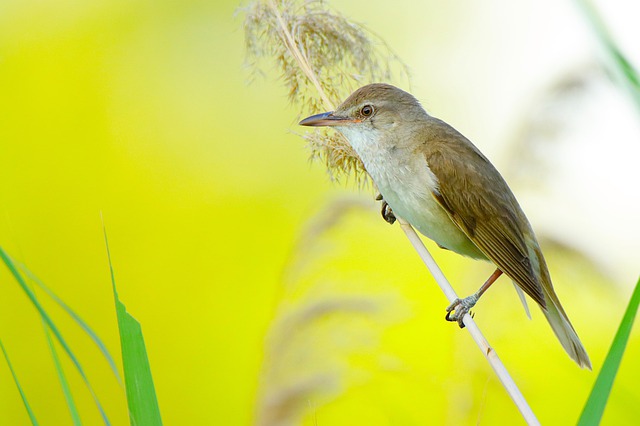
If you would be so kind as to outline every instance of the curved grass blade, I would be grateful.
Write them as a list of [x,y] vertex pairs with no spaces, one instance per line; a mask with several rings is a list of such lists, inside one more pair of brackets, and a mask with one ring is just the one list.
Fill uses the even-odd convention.
[[22,399],[32,424],[37,426],[38,423],[32,410],[28,402],[21,386],[17,377],[10,361],[7,353],[1,340],[0,341],[0,348],[2,351],[6,361],[14,380]]
[[161,417],[152,376],[141,327],[139,322],[127,312],[125,305],[120,301],[116,288],[113,266],[111,260],[106,230],[103,228],[111,277],[120,336],[126,393],[129,410],[130,424],[150,426],[162,425]]
[[614,339],[579,420],[578,426],[588,426],[600,424],[616,376],[624,353],[640,303],[640,278],[636,285],[620,325]]
[[84,320],[70,307],[62,300],[32,272],[23,264],[14,260],[13,261],[24,274],[47,294],[52,299],[77,323],[96,345],[109,364],[112,371],[119,383],[122,385],[122,378],[113,358],[106,347],[106,346],[98,336]]
[[59,379],[70,413],[74,426],[80,426],[82,423],[76,406],[70,388],[53,342],[51,338],[51,332],[47,326],[43,321],[43,326],[45,331],[45,335],[48,343]]
[[577,2],[582,9],[589,22],[593,28],[596,35],[600,41],[609,57],[613,70],[634,100],[637,106],[640,108],[640,75],[615,42],[591,0],[578,0]]
[[39,302],[30,287],[28,286],[9,255],[0,246],[0,257],[25,293],[39,313],[42,319],[46,324],[54,335],[65,351],[73,363],[88,389],[100,413],[105,424],[110,425],[108,418],[78,359],[74,354],[64,338],[55,324]]
[[[74,426],[79,426],[82,424],[80,418],[73,396],[70,389],[69,384],[59,359],[58,353],[51,337],[51,332],[44,320],[41,320],[45,335],[52,357],[60,383]],[[14,259],[14,264],[18,264],[17,263]]]

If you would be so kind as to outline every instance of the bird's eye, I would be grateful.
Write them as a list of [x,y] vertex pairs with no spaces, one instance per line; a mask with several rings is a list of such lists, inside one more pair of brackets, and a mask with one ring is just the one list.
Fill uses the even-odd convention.
[[372,115],[374,111],[374,108],[370,105],[366,105],[362,107],[360,111],[361,115],[365,117],[368,117]]

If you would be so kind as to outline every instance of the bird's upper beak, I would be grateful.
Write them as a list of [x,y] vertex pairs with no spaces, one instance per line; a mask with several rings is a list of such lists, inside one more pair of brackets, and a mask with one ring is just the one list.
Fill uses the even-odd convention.
[[324,112],[326,113],[317,114],[306,118],[299,122],[299,125],[308,126],[334,126],[345,125],[343,124],[354,122],[351,118],[334,115],[334,112]]

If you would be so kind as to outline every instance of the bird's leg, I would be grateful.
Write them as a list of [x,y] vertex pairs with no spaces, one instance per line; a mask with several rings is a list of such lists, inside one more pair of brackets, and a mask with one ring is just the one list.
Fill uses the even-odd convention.
[[445,319],[448,321],[457,321],[460,328],[464,328],[463,318],[477,302],[482,295],[503,273],[500,269],[496,269],[493,273],[476,293],[463,299],[456,299],[452,304],[447,307],[447,313]]
[[382,201],[382,203],[381,214],[384,220],[390,224],[393,224],[396,220],[396,218],[391,208],[385,200],[383,199],[382,194],[378,194],[376,197],[377,202],[378,201]]

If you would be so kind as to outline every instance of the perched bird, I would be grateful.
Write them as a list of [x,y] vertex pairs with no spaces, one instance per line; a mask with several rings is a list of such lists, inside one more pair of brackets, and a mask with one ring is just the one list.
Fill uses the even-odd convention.
[[392,223],[395,214],[405,220],[441,247],[469,257],[493,262],[497,269],[476,293],[464,299],[459,299],[447,308],[447,320],[458,322],[461,327],[463,317],[492,283],[503,273],[507,276],[539,305],[565,350],[582,367],[591,368],[590,361],[554,290],[545,260],[530,224],[505,180],[485,156],[469,140],[447,123],[429,115],[411,94],[388,84],[370,84],[355,91],[334,111],[308,117],[298,124],[306,126],[332,126],[344,135],[359,156],[388,206],[383,206],[383,216]]

